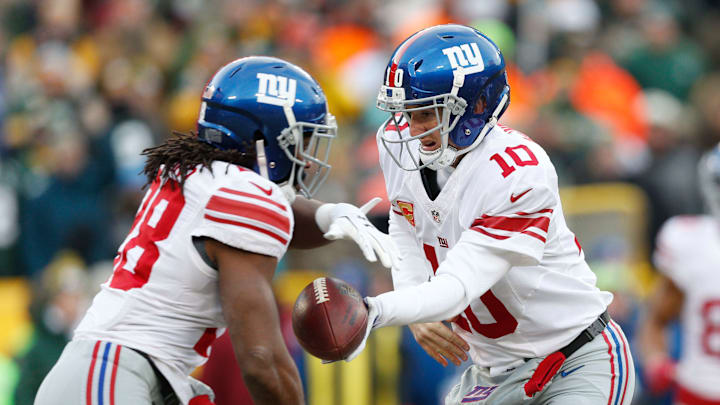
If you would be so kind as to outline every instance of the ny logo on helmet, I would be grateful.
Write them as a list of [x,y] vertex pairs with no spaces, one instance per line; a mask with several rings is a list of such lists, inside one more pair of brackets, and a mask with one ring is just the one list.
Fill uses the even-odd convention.
[[473,42],[447,48],[445,48],[441,51],[448,57],[452,70],[462,69],[465,74],[470,74],[480,72],[484,70],[484,63],[482,59],[482,55],[477,44]]
[[281,106],[293,106],[295,99],[296,89],[297,83],[295,79],[290,79],[286,77],[265,73],[257,73],[257,78],[259,79],[258,90],[256,94],[259,103]]

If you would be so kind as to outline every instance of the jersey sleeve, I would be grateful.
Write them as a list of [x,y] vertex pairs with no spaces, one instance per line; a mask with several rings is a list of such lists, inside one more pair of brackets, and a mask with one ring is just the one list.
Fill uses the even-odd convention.
[[432,273],[432,269],[422,255],[419,244],[410,228],[409,224],[398,207],[392,205],[389,222],[389,234],[398,249],[400,256],[399,264],[392,267],[392,275],[393,285],[396,290],[420,284],[428,280]]
[[209,237],[234,248],[278,258],[284,255],[291,240],[294,220],[290,205],[278,187],[274,184],[258,176],[251,180],[245,179],[224,184],[213,191],[203,209],[200,224],[191,235]]
[[482,186],[468,192],[462,200],[465,206],[462,210],[465,214],[464,222],[469,225],[461,238],[467,241],[505,254],[514,265],[533,265],[540,261],[543,255],[546,243],[551,233],[552,223],[559,200],[557,188],[557,178],[553,168],[546,155],[540,150],[535,154],[542,155],[539,165],[521,168],[507,178],[489,175],[492,179],[484,178]]

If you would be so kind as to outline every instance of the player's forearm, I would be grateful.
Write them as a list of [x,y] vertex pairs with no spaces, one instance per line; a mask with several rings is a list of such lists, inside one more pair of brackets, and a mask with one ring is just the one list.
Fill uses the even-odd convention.
[[295,222],[293,237],[290,242],[290,247],[298,249],[307,249],[316,248],[330,243],[330,241],[324,238],[322,230],[320,229],[316,220],[316,213],[319,207],[325,203],[315,200],[310,200],[298,195],[292,205]]
[[451,251],[438,269],[437,276],[430,281],[415,286],[389,292],[376,297],[373,302],[377,307],[379,315],[376,326],[404,325],[421,322],[435,322],[450,319],[461,313],[473,300],[479,297],[492,287],[499,279],[505,275],[511,266],[509,262],[486,249],[460,242]]
[[304,404],[302,386],[298,372],[291,358],[274,360],[278,357],[263,350],[258,350],[238,360],[245,383],[253,399],[254,405],[289,404]]
[[455,277],[446,274],[434,278],[430,281],[414,286],[388,292],[375,297],[373,303],[378,310],[379,316],[375,323],[377,327],[387,326],[406,325],[414,323],[420,323],[442,321],[453,317],[460,313],[471,301],[470,297],[466,296],[462,283]]

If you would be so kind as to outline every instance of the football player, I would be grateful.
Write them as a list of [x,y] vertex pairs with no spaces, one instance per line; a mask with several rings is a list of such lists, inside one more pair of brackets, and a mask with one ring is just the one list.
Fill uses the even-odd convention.
[[[408,324],[424,349],[439,361],[465,359],[466,350],[473,362],[446,398],[446,404],[474,403],[495,404],[630,404],[634,388],[634,368],[627,342],[619,326],[609,318],[606,310],[613,294],[597,289],[595,275],[587,265],[580,245],[565,223],[559,195],[556,171],[544,150],[526,135],[496,123],[510,103],[510,94],[503,55],[492,41],[473,28],[454,24],[430,27],[414,34],[397,47],[387,67],[376,104],[391,115],[377,133],[380,161],[392,207],[389,233],[400,251],[400,264],[392,268],[394,291],[366,298],[370,319],[367,334],[374,327]],[[363,349],[364,343],[348,357],[350,361]],[[452,331],[445,327],[442,320],[452,320]]]
[[[674,217],[666,222],[659,233],[657,247],[654,253],[654,262],[660,272],[657,288],[649,302],[648,312],[640,330],[639,339],[647,384],[651,392],[660,394],[675,384],[675,404],[720,404],[720,310],[720,144],[702,157],[698,167],[701,190],[711,215]],[[681,356],[677,365],[669,356],[664,334],[666,326],[675,319],[680,319],[683,333]]]
[[301,380],[282,338],[271,282],[277,263],[289,246],[312,247],[322,245],[326,240],[347,237],[357,241],[368,258],[390,266],[392,243],[369,223],[364,213],[376,200],[361,209],[348,204],[324,204],[310,199],[328,176],[329,148],[337,129],[320,85],[302,69],[285,61],[267,57],[249,57],[236,60],[219,69],[204,89],[196,136],[183,134],[145,152],[149,188],[143,199],[130,232],[115,256],[113,275],[98,294],[54,368],[45,379],[36,396],[35,405],[62,404],[211,404],[212,391],[188,375],[207,360],[211,343],[228,328],[244,379],[256,404],[304,404]]

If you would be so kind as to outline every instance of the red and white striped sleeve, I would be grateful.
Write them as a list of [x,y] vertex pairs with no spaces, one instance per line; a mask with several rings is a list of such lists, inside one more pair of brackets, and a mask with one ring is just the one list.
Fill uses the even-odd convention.
[[193,236],[206,236],[238,249],[280,258],[285,254],[292,235],[294,221],[290,205],[276,186],[264,179],[259,178],[255,181],[248,181],[219,188],[212,193],[205,206],[202,214],[201,225],[193,232]]
[[[487,206],[476,207],[474,216],[468,229],[463,236],[480,245],[491,248],[530,258],[534,262],[539,262],[543,255],[545,245],[551,237],[552,221],[559,199],[558,195],[553,189],[541,184],[531,186],[515,187],[497,195],[493,199],[497,203]],[[520,196],[519,200],[511,201],[511,196]]]

